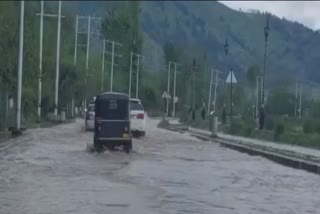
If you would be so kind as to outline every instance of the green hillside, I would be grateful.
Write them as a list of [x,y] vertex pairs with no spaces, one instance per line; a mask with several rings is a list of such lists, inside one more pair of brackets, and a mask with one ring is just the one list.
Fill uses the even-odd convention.
[[[229,38],[229,63],[234,69],[237,75],[244,80],[245,73],[250,65],[254,64],[263,65],[264,42],[264,34],[263,30],[266,20],[266,15],[257,13],[246,13],[233,10],[218,2],[209,1],[199,2],[168,1],[164,2],[158,1],[150,1],[142,3],[141,23],[142,29],[152,41],[149,41],[150,45],[156,43],[161,47],[165,42],[170,41],[176,44],[185,45],[197,46],[207,52],[208,59],[211,65],[223,71],[225,61],[223,45],[227,34]],[[299,78],[305,80],[320,81],[320,74],[316,71],[320,63],[320,53],[318,49],[320,42],[320,34],[300,24],[276,17],[272,15],[270,18],[270,26],[271,30],[269,34],[267,69],[267,83],[278,83],[288,78],[292,80]],[[164,53],[150,54],[152,58],[158,58]]]

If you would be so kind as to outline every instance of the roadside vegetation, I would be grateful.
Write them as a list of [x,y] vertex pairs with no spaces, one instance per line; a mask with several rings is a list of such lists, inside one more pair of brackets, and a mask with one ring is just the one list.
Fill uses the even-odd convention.
[[[114,91],[129,93],[128,89],[130,58],[130,52],[133,51],[142,54],[143,35],[139,27],[140,2],[125,1],[120,4],[116,2],[107,2],[101,3],[101,8],[105,9],[102,25],[97,27],[101,37],[99,41],[91,41],[92,45],[90,52],[88,75],[88,88],[85,87],[86,71],[85,67],[86,57],[86,48],[79,46],[77,53],[77,62],[75,66],[74,62],[75,16],[72,12],[72,3],[62,2],[62,13],[65,17],[61,20],[60,68],[59,91],[59,102],[58,111],[65,109],[70,118],[71,101],[74,97],[76,106],[81,106],[86,96],[89,100],[101,91],[101,74],[102,52],[93,46],[101,40],[101,46],[103,37],[123,44],[120,50],[122,57],[116,60],[114,79]],[[0,57],[0,130],[15,125],[16,109],[15,111],[16,102],[19,36],[20,1],[0,1],[0,8]],[[22,127],[30,127],[39,122],[37,114],[39,61],[39,44],[40,18],[35,14],[40,12],[40,1],[25,1],[24,50],[22,96]],[[57,34],[57,19],[44,17],[43,46],[42,107],[42,113],[41,118],[42,122],[49,121],[54,109],[54,92]],[[140,77],[139,96],[147,110],[152,109],[151,114],[158,114],[161,94],[160,87],[161,76],[144,69],[144,65],[140,62]],[[104,89],[109,90],[110,74],[110,55],[106,56]],[[45,2],[45,13],[57,14],[57,2]],[[86,44],[86,35],[79,35],[78,44]],[[132,80],[133,97],[135,95],[135,81]],[[86,25],[79,24],[79,28],[86,32]],[[134,72],[132,79],[136,80],[136,76]],[[132,67],[135,72],[137,67]]]

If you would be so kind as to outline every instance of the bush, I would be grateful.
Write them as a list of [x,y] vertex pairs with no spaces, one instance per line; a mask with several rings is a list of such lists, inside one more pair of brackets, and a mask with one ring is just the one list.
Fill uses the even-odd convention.
[[318,121],[316,122],[315,122],[313,130],[317,133],[320,134],[320,122]]
[[229,132],[231,134],[240,134],[242,133],[243,123],[240,119],[233,119],[231,122],[229,129],[228,133]]
[[305,134],[309,134],[313,132],[313,125],[311,120],[307,120],[303,125],[303,131]]
[[245,127],[243,127],[244,131],[243,129],[243,135],[246,137],[250,137],[252,134],[256,126],[256,123],[254,119],[250,117],[246,117],[248,118],[243,118],[243,124],[241,124]]
[[277,140],[275,141],[279,140],[280,136],[284,133],[285,129],[285,125],[282,123],[278,123],[275,128],[274,133],[274,140]]
[[269,130],[274,130],[275,126],[274,128],[275,124],[275,119],[271,117],[266,117],[265,126],[266,129]]

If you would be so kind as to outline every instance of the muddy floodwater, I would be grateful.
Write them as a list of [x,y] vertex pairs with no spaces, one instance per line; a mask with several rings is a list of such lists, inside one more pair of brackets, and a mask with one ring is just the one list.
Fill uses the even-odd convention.
[[47,128],[29,130],[21,137],[0,144],[0,214],[8,214],[125,214],[151,214],[155,213],[168,214],[198,213],[215,214],[316,214],[320,213],[320,176],[300,170],[294,169],[279,165],[259,156],[251,156],[222,147],[215,143],[202,141],[185,134],[175,133],[156,128],[157,120],[148,119],[146,137],[134,140],[134,151],[128,155],[122,151],[106,152],[99,154],[89,151],[92,143],[93,133],[83,131],[83,120],[78,120],[74,123]]

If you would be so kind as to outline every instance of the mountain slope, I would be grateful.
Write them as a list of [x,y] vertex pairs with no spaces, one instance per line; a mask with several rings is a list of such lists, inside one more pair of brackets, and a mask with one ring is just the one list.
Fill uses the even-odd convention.
[[[167,41],[171,41],[178,44],[187,44],[196,45],[208,52],[208,58],[211,64],[221,70],[225,70],[224,65],[225,61],[223,48],[227,34],[229,38],[229,51],[230,55],[228,61],[240,78],[244,78],[247,68],[252,64],[259,64],[262,69],[263,64],[264,42],[264,34],[263,29],[265,25],[266,18],[265,14],[240,12],[233,10],[218,2],[207,1],[201,2],[165,1],[167,2],[155,1],[150,1],[142,3],[141,25],[144,32],[153,40],[161,46]],[[285,20],[272,15],[270,18],[270,26],[271,30],[269,34],[267,68],[267,82],[275,83],[281,79],[290,78],[293,80],[298,77],[305,80],[320,81],[320,75],[316,70],[320,64],[320,54],[318,50],[320,42],[320,34],[298,23]]]
[[[225,71],[224,43],[227,35],[229,39],[229,56],[227,60],[229,66],[234,68],[236,75],[239,79],[245,79],[245,73],[249,66],[253,64],[257,64],[263,67],[264,40],[264,34],[263,30],[266,20],[265,14],[240,12],[229,8],[219,2],[211,1],[143,1],[141,4],[141,28],[144,32],[144,54],[146,56],[146,69],[154,71],[160,71],[165,69],[162,46],[165,42],[170,41],[180,46],[190,46],[197,47],[207,53],[207,58],[210,64],[220,70]],[[320,73],[316,71],[320,65],[320,52],[318,51],[320,43],[320,33],[312,30],[298,23],[279,18],[275,16],[270,16],[270,29],[268,44],[268,52],[266,78],[267,85],[274,84],[281,84],[285,80],[291,82],[297,79],[313,82],[320,82]],[[102,2],[98,1],[73,1],[64,3],[74,14],[83,15],[91,14],[96,16],[105,17],[111,8],[124,3],[115,1]]]

